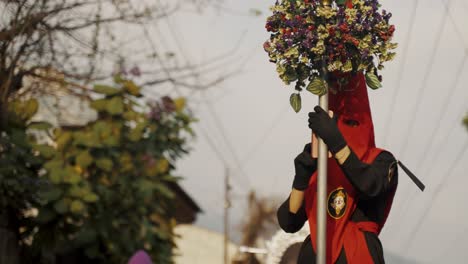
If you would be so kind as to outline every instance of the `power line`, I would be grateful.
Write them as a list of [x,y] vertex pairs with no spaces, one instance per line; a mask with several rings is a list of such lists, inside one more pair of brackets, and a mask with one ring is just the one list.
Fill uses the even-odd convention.
[[247,163],[252,160],[253,157],[257,154],[260,149],[265,143],[269,136],[280,123],[280,120],[282,120],[288,111],[287,111],[290,106],[288,105],[283,109],[281,109],[268,127],[264,132],[257,143],[253,144],[249,151],[245,152],[247,153],[242,161],[243,163]]
[[433,195],[431,196],[432,198],[426,207],[423,214],[419,219],[417,223],[415,228],[410,232],[409,238],[403,247],[406,253],[419,232],[429,212],[431,207],[440,194],[442,189],[447,183],[453,174],[455,169],[464,156],[468,153],[468,140],[465,140],[465,142],[460,150],[457,154],[455,159],[449,167],[450,169],[446,175],[448,176],[443,177],[439,184],[436,187]]
[[[223,140],[227,146],[233,157],[237,167],[243,175],[246,182],[248,186],[252,186],[249,178],[246,174],[232,145],[230,141],[226,135],[224,127],[212,105],[210,102],[207,102],[206,105],[210,113],[215,120],[215,124],[222,136]],[[190,62],[183,47],[182,46],[175,30],[175,27],[170,20],[171,19],[166,15],[166,21],[168,24],[170,31],[173,36],[176,43],[184,59],[187,61],[188,65],[190,65]],[[198,80],[198,75],[192,67],[190,69],[194,77]],[[206,95],[203,89],[200,94],[206,99]]]
[[409,141],[411,131],[413,131],[415,126],[416,117],[420,107],[422,100],[424,91],[428,84],[428,81],[434,65],[436,54],[442,42],[442,38],[443,30],[446,25],[448,17],[447,13],[445,13],[444,17],[439,27],[436,35],[437,39],[436,43],[432,50],[432,52],[430,56],[430,60],[427,67],[420,87],[419,88],[417,93],[415,106],[409,113],[412,113],[408,128],[403,135],[407,135],[403,143],[403,148],[401,156],[404,157],[404,153],[406,152]]
[[408,49],[409,49],[409,45],[411,41],[411,38],[415,23],[417,7],[418,7],[418,0],[415,0],[411,13],[410,17],[409,28],[405,36],[406,40],[404,47],[403,46],[402,58],[397,76],[397,87],[394,91],[390,104],[391,109],[388,113],[386,118],[383,120],[389,120],[389,122],[386,122],[384,126],[384,145],[386,147],[390,129],[393,119],[393,113],[396,106],[396,99],[398,95],[402,85],[402,79],[406,62]]
[[[466,61],[468,53],[468,50],[464,49],[464,56],[461,62],[461,64],[458,68],[458,72],[454,80],[454,84],[449,96],[447,96],[443,108],[444,110],[439,112],[440,116],[445,113],[448,107],[449,103],[447,99],[451,98],[454,92],[456,86],[458,86]],[[443,29],[448,18],[450,18],[452,23],[455,28],[456,33],[463,45],[464,45],[463,40],[458,30],[456,30],[456,25],[453,20],[450,13],[449,7],[451,3],[450,0],[448,0],[448,4],[445,3],[441,0],[441,1],[445,8],[444,11],[444,21],[443,26],[438,29]],[[434,136],[437,135],[441,127],[437,125],[436,129],[433,130],[429,139],[430,143],[425,145],[426,149],[421,153],[427,153],[426,151],[431,150],[435,143]],[[399,219],[406,214],[411,203],[406,203],[406,207],[400,211]],[[422,165],[422,160],[424,157],[428,157],[428,155],[423,155],[418,163],[418,171]],[[409,137],[406,137],[406,140],[403,146],[405,152],[409,142]],[[427,82],[429,71],[426,71],[425,77],[423,83]],[[413,198],[416,192],[414,189],[411,194]],[[417,96],[419,100],[422,94],[420,89],[420,96]],[[407,188],[407,191],[405,197],[411,189]],[[413,128],[415,119],[409,125],[413,124]],[[413,116],[413,120],[416,115],[416,112]],[[437,149],[439,148],[442,143],[440,143]],[[440,42],[440,33],[438,39]],[[412,129],[408,130],[408,134],[409,133]],[[431,60],[434,58],[433,56]],[[419,101],[418,104],[419,107]]]
[[[443,115],[447,115],[447,111],[450,104],[450,100],[453,96],[457,87],[458,87],[461,81],[461,77],[467,60],[468,54],[467,52],[462,59],[461,64],[457,67],[458,71],[451,86],[452,88],[445,98],[445,100],[441,111],[438,111],[438,117],[432,120],[438,120],[442,119]],[[438,144],[437,148],[434,147],[436,141],[434,139],[436,135],[438,135],[441,130],[442,126],[436,125],[432,131],[429,137],[430,144],[424,144],[424,148],[422,152],[423,154],[417,163],[416,169],[417,168],[416,172],[421,170],[423,164],[427,161],[429,157],[428,153],[432,150],[438,150],[444,142],[443,141]],[[406,207],[401,212],[400,216],[405,215],[411,203],[405,203]],[[411,198],[406,200],[412,201],[412,199],[416,193],[416,189],[411,192]],[[410,189],[405,189],[408,190],[404,196],[408,196]],[[425,173],[421,175],[426,175]]]

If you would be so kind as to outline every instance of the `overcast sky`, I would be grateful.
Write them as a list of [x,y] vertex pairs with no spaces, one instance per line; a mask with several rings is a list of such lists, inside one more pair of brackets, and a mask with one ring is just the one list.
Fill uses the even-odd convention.
[[[395,61],[386,64],[383,86],[380,90],[370,92],[377,146],[388,149],[408,166],[428,187],[422,194],[400,169],[400,182],[392,212],[381,237],[385,250],[422,263],[461,263],[468,258],[468,198],[466,194],[468,161],[468,131],[461,126],[461,119],[468,109],[468,63],[465,58],[468,51],[468,2],[464,0],[396,0],[381,2],[384,8],[393,13],[391,21],[397,27],[395,39],[399,44]],[[159,25],[162,32],[174,36],[164,44],[185,56],[181,59],[195,64],[216,56],[228,54],[229,65],[219,64],[216,72],[201,81],[241,68],[240,72],[212,89],[191,94],[191,107],[200,121],[195,126],[197,137],[191,145],[193,149],[190,155],[177,164],[177,173],[185,178],[181,184],[203,209],[205,214],[200,215],[196,224],[217,231],[222,231],[224,161],[229,167],[233,182],[233,207],[231,211],[231,232],[238,236],[238,227],[245,213],[246,193],[252,188],[263,196],[286,198],[290,190],[293,174],[293,159],[310,137],[306,115],[316,104],[317,98],[303,92],[303,109],[298,115],[289,108],[289,96],[294,89],[284,85],[277,76],[274,65],[269,62],[261,44],[269,37],[263,26],[273,0],[225,0],[223,10],[207,9],[201,15],[186,11],[176,13],[167,23]],[[250,16],[252,8],[262,10],[262,16]]]

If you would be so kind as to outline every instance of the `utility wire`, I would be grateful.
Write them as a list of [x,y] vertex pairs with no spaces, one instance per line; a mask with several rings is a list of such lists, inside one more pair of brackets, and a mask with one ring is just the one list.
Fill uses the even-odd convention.
[[418,5],[419,0],[414,0],[412,10],[410,16],[409,28],[407,32],[405,37],[406,41],[402,53],[402,58],[399,66],[399,70],[397,76],[397,87],[394,91],[390,103],[391,110],[387,112],[387,117],[383,120],[390,120],[384,124],[384,133],[383,141],[385,146],[387,145],[389,133],[393,119],[393,113],[395,109],[396,105],[396,100],[402,85],[403,73],[404,73],[405,65],[407,61],[407,54],[411,40],[413,30],[414,30],[415,21],[416,17],[416,13]]
[[433,47],[429,62],[424,75],[423,80],[418,90],[416,97],[416,103],[411,105],[414,105],[413,109],[408,112],[412,113],[408,128],[404,134],[402,135],[406,135],[403,144],[402,143],[403,148],[401,152],[401,157],[404,157],[405,152],[406,152],[412,130],[413,132],[415,127],[416,122],[416,118],[419,111],[423,96],[424,91],[428,85],[428,81],[433,69],[435,61],[436,54],[439,49],[442,42],[442,38],[443,30],[445,27],[448,19],[448,15],[449,14],[445,13],[440,25],[439,26],[436,34],[437,40],[435,46]]
[[[468,53],[465,53],[460,64],[457,68],[458,70],[453,82],[449,87],[452,87],[446,97],[441,111],[437,111],[438,115],[435,119],[434,117],[433,120],[441,120],[444,115],[447,115],[451,100],[454,95],[456,88],[460,85],[462,73],[467,62]],[[447,141],[441,141],[434,149],[435,143],[435,138],[439,133],[443,127],[436,124],[429,137],[429,144],[424,144],[423,154],[417,163],[416,168],[417,168],[416,173],[422,169],[422,165],[428,161],[430,156],[426,153],[431,153],[432,149],[436,152],[441,148],[442,144]],[[405,200],[412,201],[416,192],[415,188],[412,191],[408,188],[403,197],[412,196],[408,199]],[[399,219],[404,219],[400,217],[407,214],[406,213],[411,204],[410,202],[405,203],[405,208],[402,210]],[[433,164],[434,160],[433,158],[429,164]],[[421,175],[427,175],[427,170]],[[447,131],[452,131],[452,129]],[[425,179],[427,182],[427,177]],[[411,195],[408,193],[411,192]]]
[[424,210],[424,212],[418,221],[414,229],[412,229],[408,237],[409,237],[406,243],[403,243],[403,248],[406,254],[417,235],[421,229],[425,220],[427,220],[428,213],[430,212],[431,207],[436,199],[438,198],[444,186],[446,186],[448,181],[452,178],[455,170],[458,166],[462,159],[468,152],[468,140],[466,140],[460,150],[455,157],[454,161],[452,163],[449,167],[449,171],[436,187],[432,196],[431,197],[430,201]]

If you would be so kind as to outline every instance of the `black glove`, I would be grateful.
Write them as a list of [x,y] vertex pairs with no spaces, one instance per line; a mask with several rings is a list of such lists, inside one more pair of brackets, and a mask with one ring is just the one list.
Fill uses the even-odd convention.
[[309,126],[316,135],[324,140],[325,143],[333,154],[335,154],[346,146],[347,144],[337,126],[336,121],[331,118],[319,105],[314,108],[315,112],[309,112]]
[[304,149],[294,160],[295,171],[295,175],[293,183],[293,188],[303,191],[303,190],[307,189],[311,175],[316,169],[317,163],[317,159],[312,158],[311,153],[311,143],[305,145]]

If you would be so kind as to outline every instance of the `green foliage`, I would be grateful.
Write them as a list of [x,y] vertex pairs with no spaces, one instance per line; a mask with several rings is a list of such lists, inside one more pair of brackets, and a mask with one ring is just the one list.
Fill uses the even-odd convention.
[[320,96],[326,94],[326,93],[328,90],[328,86],[327,82],[323,79],[317,76],[314,76],[313,80],[310,82],[306,89],[308,91],[316,95]]
[[[34,145],[34,141],[26,132],[25,128],[31,123],[30,118],[37,112],[38,106],[36,99],[22,101],[13,101],[9,106],[9,115],[8,126],[5,130],[0,132],[0,207],[5,208],[10,207],[15,213],[20,213],[38,204],[37,190],[41,184],[38,174],[43,162],[38,153],[50,154],[50,149],[46,146]],[[48,124],[44,123],[40,126],[48,126]],[[20,219],[22,218],[21,214],[18,214]]]
[[382,87],[382,85],[380,81],[376,75],[371,71],[367,71],[365,75],[366,82],[368,86],[372,89],[378,89]]
[[94,90],[104,96],[91,102],[91,106],[98,112],[98,119],[82,127],[71,129],[61,128],[54,131],[55,148],[42,147],[37,149],[49,160],[43,165],[46,171],[45,178],[52,184],[40,192],[42,206],[35,224],[38,232],[34,235],[33,246],[35,252],[49,252],[53,250],[55,254],[64,254],[79,249],[89,258],[104,263],[125,263],[134,252],[143,248],[150,253],[155,263],[172,263],[173,227],[175,223],[173,219],[174,195],[168,187],[168,183],[176,181],[176,177],[171,175],[176,160],[187,151],[187,140],[192,133],[189,125],[195,120],[184,111],[185,100],[166,97],[145,107],[140,107],[137,103],[136,97],[140,96],[140,88],[130,81],[117,77],[115,87],[96,85]]
[[293,109],[296,113],[300,111],[301,107],[301,97],[299,93],[292,93],[290,97],[290,104]]

